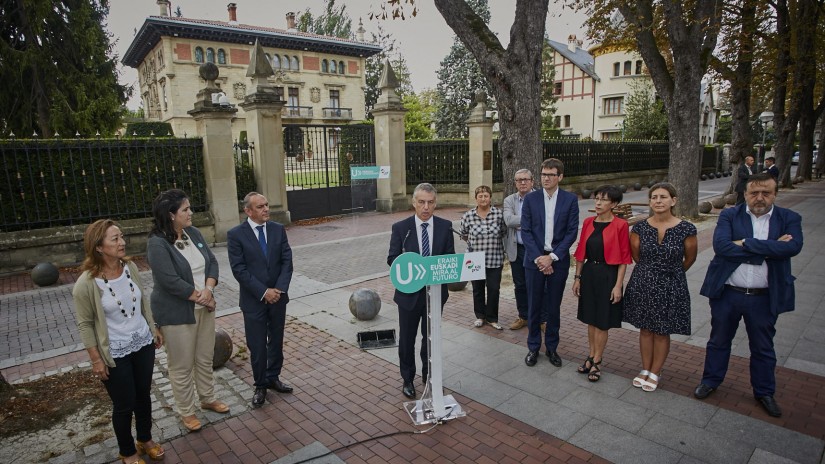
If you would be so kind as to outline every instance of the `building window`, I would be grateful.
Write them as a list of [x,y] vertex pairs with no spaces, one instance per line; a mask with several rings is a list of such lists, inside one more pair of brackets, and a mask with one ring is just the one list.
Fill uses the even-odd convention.
[[621,65],[619,62],[615,62],[613,68],[613,76],[619,76],[620,74],[620,69]]
[[565,128],[569,128],[571,123],[571,119],[570,115],[565,115],[564,118],[564,126]]
[[345,74],[344,62],[343,61],[339,61],[339,63],[338,70],[339,74]]
[[157,52],[157,56],[159,67],[162,68],[164,67],[164,59],[162,50],[160,50]]
[[330,70],[328,70],[332,73],[337,73],[337,62],[334,60],[333,59],[330,63]]
[[290,66],[289,57],[285,55],[283,58],[282,64],[282,68],[285,70],[290,70]]
[[554,119],[554,127],[559,128],[561,125],[561,116],[555,116]]
[[195,62],[198,63],[203,63],[204,61],[204,52],[202,48],[200,47],[196,47],[195,50]]
[[618,115],[623,113],[623,97],[615,97],[613,98],[606,98],[604,101],[604,115]]
[[296,87],[288,87],[288,106],[295,107],[300,106],[299,97],[299,89]]
[[215,63],[215,53],[214,49],[210,47],[211,48],[207,48],[206,53],[206,61],[210,63]]
[[162,92],[163,110],[166,111],[168,110],[168,103],[166,89],[165,83],[161,85]]
[[332,108],[340,108],[340,91],[336,89],[334,89],[329,91],[329,106]]
[[321,72],[325,72],[323,73],[329,72],[329,65],[328,60],[324,59],[325,60],[322,60],[321,68]]
[[632,65],[631,61],[628,61],[624,62],[624,70],[623,74],[627,76],[627,75],[631,75],[632,69]]
[[291,62],[291,69],[297,71],[299,70],[299,61],[297,56],[293,56]]
[[636,73],[637,75],[641,75],[642,73],[642,60],[637,60],[636,63]]
[[226,54],[224,49],[220,48],[217,53],[218,64],[222,64],[225,65],[226,63]]
[[277,86],[275,87],[274,88],[275,94],[278,100],[284,101],[284,91],[283,87]]
[[281,64],[280,57],[276,54],[275,56],[274,54],[271,61],[273,69],[279,69],[281,68]]
[[554,83],[554,95],[562,95],[562,84],[561,82],[558,82]]

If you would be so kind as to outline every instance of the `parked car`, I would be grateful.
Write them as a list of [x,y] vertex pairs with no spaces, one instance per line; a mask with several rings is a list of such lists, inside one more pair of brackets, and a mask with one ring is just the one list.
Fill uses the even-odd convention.
[[[793,156],[792,159],[792,165],[798,165],[799,161],[799,151],[796,151]],[[818,150],[813,150],[812,164],[816,165],[818,154]]]

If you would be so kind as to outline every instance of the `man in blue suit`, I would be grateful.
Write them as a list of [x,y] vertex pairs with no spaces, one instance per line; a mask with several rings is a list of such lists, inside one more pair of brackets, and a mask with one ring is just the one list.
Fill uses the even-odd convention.
[[255,391],[252,400],[253,409],[262,406],[266,398],[267,389],[273,389],[281,393],[291,393],[293,388],[279,379],[283,363],[283,346],[286,306],[289,300],[288,291],[293,271],[292,252],[283,226],[269,220],[269,206],[266,197],[256,192],[251,192],[244,197],[243,206],[248,219],[228,232],[227,239],[228,255],[233,275],[240,285],[240,307],[243,314],[246,338],[251,360]]
[[552,365],[559,367],[563,364],[557,352],[560,326],[560,306],[570,266],[569,249],[576,239],[579,222],[579,209],[576,195],[559,189],[559,184],[563,177],[564,164],[558,159],[551,158],[544,161],[541,166],[541,179],[542,189],[527,194],[522,208],[521,223],[521,234],[525,250],[524,266],[528,293],[528,353],[524,362],[529,366],[535,366],[541,345],[541,325],[542,314],[547,314],[546,327],[544,335],[546,353]]
[[746,203],[724,210],[719,217],[713,240],[715,255],[710,264],[700,293],[709,298],[711,310],[711,334],[707,344],[703,378],[693,393],[696,398],[703,399],[715,391],[725,378],[731,351],[731,342],[736,333],[740,319],[744,318],[750,346],[750,371],[753,394],[768,414],[774,417],[781,417],[781,410],[774,398],[776,357],[773,342],[778,314],[794,310],[795,298],[790,258],[801,252],[803,241],[800,215],[790,210],[773,205],[778,189],[777,183],[768,172],[749,176],[745,193]]
[[[415,188],[412,199],[415,215],[393,224],[387,262],[389,266],[400,255],[406,252],[418,253],[424,256],[454,254],[454,240],[451,229],[451,222],[433,215],[436,205],[436,190],[430,183],[422,183]],[[416,372],[416,366],[414,348],[419,325],[422,336],[420,355],[422,362],[422,381],[426,384],[428,373],[428,356],[427,288],[414,293],[405,293],[395,290],[394,299],[399,311],[399,346],[398,350],[400,373],[403,381],[402,392],[407,398],[414,399],[416,394],[413,382]],[[448,290],[446,285],[441,285],[442,309],[448,298]]]

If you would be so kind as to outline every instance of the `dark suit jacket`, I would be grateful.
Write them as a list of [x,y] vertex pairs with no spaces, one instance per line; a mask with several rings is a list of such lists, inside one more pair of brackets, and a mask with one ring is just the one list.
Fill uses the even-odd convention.
[[[749,173],[747,165],[742,163],[737,170],[737,182],[734,190],[737,192],[744,192],[746,189],[747,180],[748,180],[751,174]],[[756,172],[755,164],[751,169],[755,174]]]
[[776,165],[772,165],[771,167],[767,169],[767,173],[768,171],[774,179],[774,180],[778,180],[780,173]]
[[[394,260],[404,252],[420,253],[417,236],[415,215],[393,224],[387,262],[390,266]],[[431,255],[455,254],[453,233],[451,231],[451,222],[433,215],[434,235],[431,239]],[[418,292],[409,294],[396,290],[393,300],[401,309],[412,310],[419,301],[419,298],[426,298],[426,288]],[[442,307],[449,297],[447,285],[442,285],[441,293]]]
[[255,232],[246,220],[230,230],[227,235],[227,243],[229,260],[234,277],[240,283],[240,306],[242,311],[252,311],[265,309],[266,305],[261,299],[268,288],[276,288],[284,292],[278,304],[286,304],[289,300],[287,294],[293,271],[292,254],[284,227],[277,223],[270,221],[266,223],[267,244],[268,256],[264,256]]
[[[699,294],[711,298],[720,298],[727,280],[741,263],[759,265],[766,261],[768,266],[768,283],[771,311],[776,314],[794,310],[795,301],[794,284],[795,277],[791,273],[791,257],[796,255],[801,251],[803,244],[801,217],[798,213],[774,205],[769,225],[769,233],[767,241],[753,238],[752,221],[746,211],[746,204],[741,204],[735,207],[722,210],[714,233],[713,244],[715,255],[708,267],[707,273]],[[794,238],[788,242],[781,242],[776,239],[785,234],[789,234]],[[744,246],[737,246],[731,242],[746,238]]]
[[[527,193],[522,209],[521,224],[521,233],[525,248],[524,267],[536,270],[535,259],[544,254],[545,227],[546,219],[544,205],[544,189]],[[562,261],[569,261],[569,249],[576,240],[579,222],[579,212],[577,196],[559,188],[557,194],[556,207],[554,217],[553,253]]]

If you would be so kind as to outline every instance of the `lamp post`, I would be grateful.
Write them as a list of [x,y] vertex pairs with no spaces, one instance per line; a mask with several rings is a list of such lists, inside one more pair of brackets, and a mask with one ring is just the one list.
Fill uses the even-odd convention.
[[774,118],[774,113],[770,111],[763,111],[759,116],[759,118],[762,123],[762,145],[761,150],[762,154],[760,159],[757,164],[758,168],[761,169],[764,164],[764,161],[766,153],[766,142],[765,142],[767,126]]

